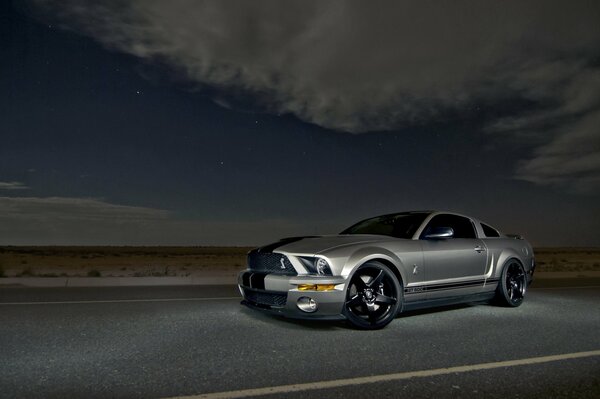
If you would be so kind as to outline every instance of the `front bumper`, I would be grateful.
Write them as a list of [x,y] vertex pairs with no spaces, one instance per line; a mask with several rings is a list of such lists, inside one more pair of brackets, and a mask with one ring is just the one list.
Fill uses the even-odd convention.
[[[346,290],[346,279],[341,276],[324,276],[304,275],[296,276],[272,274],[247,270],[240,273],[238,277],[238,286],[244,299],[241,303],[251,308],[292,318],[323,319],[344,319],[342,313]],[[298,284],[334,284],[335,288],[330,291],[298,291]],[[308,297],[317,302],[317,310],[311,313],[301,311],[296,304],[301,297]]]

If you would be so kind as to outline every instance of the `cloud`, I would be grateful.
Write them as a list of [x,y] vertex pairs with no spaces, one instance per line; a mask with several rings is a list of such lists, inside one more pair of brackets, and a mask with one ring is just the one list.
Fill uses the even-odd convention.
[[498,134],[508,134],[519,137],[528,136],[539,144],[530,158],[522,161],[517,167],[516,178],[544,185],[557,185],[581,192],[600,191],[600,69],[582,63],[571,63],[562,61],[529,69],[531,85],[521,88],[526,95],[550,103],[539,110],[522,115],[501,118],[486,128],[488,132]]
[[169,215],[168,211],[159,209],[112,204],[98,199],[59,197],[0,197],[0,213],[3,218],[36,220],[43,221],[74,220],[73,219],[89,221],[94,220],[104,220],[111,219],[120,223],[130,221],[146,221],[164,219]]
[[[308,221],[298,222],[278,219],[257,221],[243,220],[233,222],[220,220],[204,221],[182,219],[170,211],[153,208],[115,204],[97,199],[61,197],[0,197],[0,245],[256,245],[277,240],[281,237],[302,234],[315,234],[315,225],[323,226],[323,222],[312,224]],[[332,232],[338,231],[339,227],[325,225]]]
[[58,197],[0,197],[0,245],[36,245],[40,244],[57,245],[79,244],[83,245],[102,244],[117,244],[121,242],[133,242],[148,229],[168,219],[170,212],[159,209],[114,204],[97,199]]
[[0,190],[23,190],[28,189],[30,188],[23,183],[19,182],[13,182],[15,181],[11,182],[0,182]]
[[569,187],[576,191],[585,192],[600,191],[600,110],[589,114],[584,117],[573,122],[568,122],[561,125],[560,130],[550,142],[537,148],[532,158],[522,161],[517,170],[517,178],[540,184],[551,184]]
[[[58,1],[33,0],[42,14],[53,16],[72,29],[90,35],[108,47],[168,65],[195,85],[213,87],[218,104],[232,104],[231,98],[250,96],[260,108],[271,112],[291,113],[306,121],[328,128],[356,133],[377,130],[391,130],[414,124],[426,123],[450,112],[460,112],[478,103],[491,104],[516,100],[531,101],[533,111],[492,122],[486,130],[535,137],[539,142],[531,157],[519,166],[516,177],[542,184],[554,184],[596,174],[595,150],[585,146],[583,155],[576,151],[582,143],[597,138],[597,130],[583,121],[598,110],[596,85],[587,86],[585,77],[598,75],[597,55],[600,41],[600,3],[593,1],[548,2],[543,0],[484,2],[475,0],[446,2],[430,1],[392,1],[388,2],[256,1],[135,0],[123,1],[71,0]],[[570,173],[552,174],[551,162],[556,146],[563,142],[574,146],[560,156],[590,159],[589,163],[583,162]]]

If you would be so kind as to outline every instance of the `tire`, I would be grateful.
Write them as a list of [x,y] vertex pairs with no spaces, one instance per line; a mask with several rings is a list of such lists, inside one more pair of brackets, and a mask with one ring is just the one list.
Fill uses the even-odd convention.
[[496,291],[495,302],[501,306],[512,307],[517,307],[521,305],[525,296],[527,288],[527,278],[523,267],[516,259],[511,259],[506,264],[504,268]]
[[347,289],[343,313],[350,324],[355,328],[367,330],[374,330],[383,328],[395,318],[402,303],[402,286],[390,268],[381,263],[373,261],[361,265],[351,277]]

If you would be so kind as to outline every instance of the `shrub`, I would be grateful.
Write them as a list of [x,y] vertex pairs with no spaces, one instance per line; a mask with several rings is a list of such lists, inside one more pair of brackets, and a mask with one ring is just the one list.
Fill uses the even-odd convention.
[[24,269],[16,276],[19,277],[30,277],[34,275],[30,267]]
[[95,270],[92,270],[88,271],[87,276],[90,277],[101,277],[101,272],[97,270],[93,269]]

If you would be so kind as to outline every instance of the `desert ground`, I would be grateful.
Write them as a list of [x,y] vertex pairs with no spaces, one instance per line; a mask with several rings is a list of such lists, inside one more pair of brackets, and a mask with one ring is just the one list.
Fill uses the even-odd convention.
[[159,276],[188,276],[201,274],[205,271],[217,269],[235,272],[245,268],[246,254],[251,248],[239,247],[149,247],[87,246],[83,247],[73,246],[50,246],[46,247],[36,246],[2,246],[0,250],[0,276],[13,277],[40,276],[44,277],[79,276],[99,277],[103,276],[126,277]]
[[[0,246],[0,277],[19,277],[36,276],[40,277],[87,276],[91,277],[182,276],[198,276],[210,270],[226,271],[234,274],[245,268],[247,252],[252,248],[243,247],[165,247],[71,246]],[[535,252],[538,272],[557,272],[600,271],[600,248],[536,248]]]

